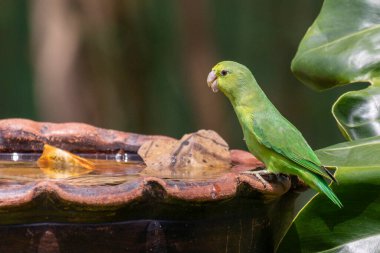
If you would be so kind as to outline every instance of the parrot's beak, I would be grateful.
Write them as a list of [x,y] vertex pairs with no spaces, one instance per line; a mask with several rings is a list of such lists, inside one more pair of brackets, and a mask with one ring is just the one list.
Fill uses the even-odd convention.
[[217,76],[214,71],[211,71],[208,76],[207,79],[208,86],[211,88],[214,93],[218,92],[218,83]]

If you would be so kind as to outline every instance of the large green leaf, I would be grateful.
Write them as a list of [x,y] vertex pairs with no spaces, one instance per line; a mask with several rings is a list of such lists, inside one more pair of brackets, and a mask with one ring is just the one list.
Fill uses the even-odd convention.
[[380,87],[375,86],[371,86],[365,89],[357,91],[352,91],[344,94],[336,101],[332,109],[333,114],[343,135],[349,140],[353,140],[363,138],[380,135],[380,112],[379,108],[380,104]]
[[319,194],[302,209],[293,223],[281,244],[278,252],[379,252],[380,238],[380,136],[363,139],[339,144],[319,150],[317,153],[323,164],[337,168],[335,175],[340,184],[331,186],[342,202],[344,206],[341,210],[336,207],[323,195]]
[[322,90],[346,84],[357,82],[367,82],[371,84],[369,88],[359,91],[352,91],[340,97],[333,107],[333,113],[343,134],[350,140],[380,135],[380,110],[377,109],[380,103],[379,73],[380,69],[380,1],[376,0],[325,0],[321,12],[302,40],[291,67],[297,78],[312,88]]
[[380,66],[379,62],[380,58],[380,1],[374,0],[325,0],[321,12],[302,40],[297,53],[292,63],[292,70],[300,80],[314,88],[321,89],[330,88],[339,85],[360,81],[370,81],[379,76]]

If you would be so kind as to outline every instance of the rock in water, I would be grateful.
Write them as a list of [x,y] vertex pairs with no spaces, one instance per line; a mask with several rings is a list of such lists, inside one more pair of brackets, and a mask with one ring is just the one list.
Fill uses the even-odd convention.
[[228,170],[231,166],[231,159],[228,144],[215,132],[211,130],[200,130],[197,132],[185,135],[179,140],[153,140],[143,144],[137,152],[143,159],[147,166],[143,173],[162,177],[179,178],[191,178],[208,177],[222,172]]

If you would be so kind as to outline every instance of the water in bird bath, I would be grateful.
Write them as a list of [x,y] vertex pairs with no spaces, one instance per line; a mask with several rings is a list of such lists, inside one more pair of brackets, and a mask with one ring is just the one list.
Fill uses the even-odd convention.
[[46,180],[63,180],[66,184],[79,185],[112,185],[124,183],[137,178],[139,174],[143,169],[144,165],[140,157],[136,154],[107,154],[103,153],[95,154],[77,154],[81,157],[85,158],[94,164],[94,169],[90,172],[86,174],[82,174],[78,173],[79,168],[74,168],[63,178],[56,174],[60,173],[51,168],[43,169],[39,167],[37,161],[42,154],[37,153],[0,153],[0,183],[10,185],[20,185],[32,182]]

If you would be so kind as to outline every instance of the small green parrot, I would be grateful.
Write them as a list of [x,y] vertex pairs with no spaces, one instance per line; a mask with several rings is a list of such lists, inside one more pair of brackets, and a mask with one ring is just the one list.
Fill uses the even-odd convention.
[[269,172],[295,175],[302,179],[305,183],[314,189],[325,194],[331,201],[340,207],[344,206],[328,185],[324,178],[330,179],[336,182],[334,177],[321,163],[300,132],[285,118],[281,114],[268,99],[257,83],[254,77],[248,68],[238,63],[231,61],[223,61],[214,66],[207,79],[208,86],[212,89],[213,92],[222,91],[230,101],[235,111],[243,131],[245,141],[250,152],[263,162]]

